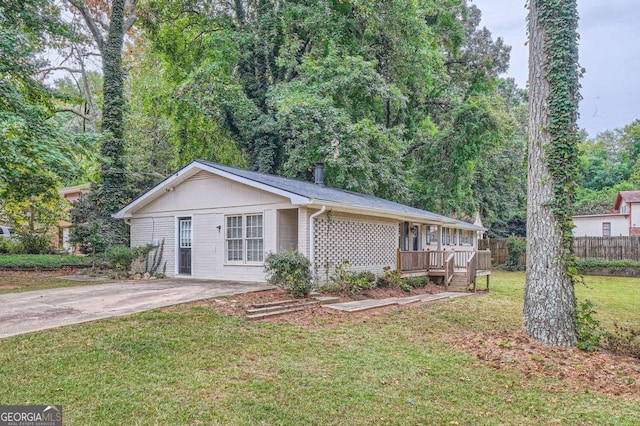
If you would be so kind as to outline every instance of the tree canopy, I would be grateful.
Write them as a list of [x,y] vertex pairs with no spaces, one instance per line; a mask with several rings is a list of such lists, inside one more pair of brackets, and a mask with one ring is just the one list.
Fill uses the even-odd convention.
[[[373,1],[273,1],[79,0],[28,0],[19,4],[0,0],[0,130],[3,154],[0,158],[0,189],[3,201],[20,199],[27,203],[63,185],[97,181],[92,199],[101,209],[100,220],[181,166],[196,158],[304,179],[310,178],[313,163],[325,162],[327,184],[375,195],[469,220],[478,211],[493,235],[523,234],[526,194],[527,92],[501,76],[508,69],[510,48],[481,24],[481,10],[464,0]],[[603,206],[603,193],[615,188],[632,186],[640,180],[638,123],[582,140],[577,206],[586,212]],[[118,12],[119,37],[108,37],[114,11]]]

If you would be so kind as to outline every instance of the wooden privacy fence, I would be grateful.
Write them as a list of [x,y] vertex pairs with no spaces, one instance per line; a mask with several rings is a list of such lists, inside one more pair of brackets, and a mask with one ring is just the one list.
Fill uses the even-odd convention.
[[[640,238],[635,236],[623,237],[575,237],[573,246],[576,256],[581,259],[596,259],[609,261],[624,260],[640,261]],[[491,261],[495,264],[505,264],[507,260],[508,254],[507,242],[508,238],[493,238],[495,239],[479,240],[479,249],[489,249],[491,253]],[[520,259],[520,264],[525,266],[526,260],[524,254]]]

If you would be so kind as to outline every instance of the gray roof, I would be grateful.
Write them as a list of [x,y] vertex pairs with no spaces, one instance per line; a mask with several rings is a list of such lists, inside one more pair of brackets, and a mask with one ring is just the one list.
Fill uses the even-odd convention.
[[383,210],[403,215],[417,216],[429,220],[454,224],[466,229],[485,230],[485,228],[455,219],[420,209],[394,202],[370,195],[316,184],[310,182],[242,169],[202,160],[194,160],[199,163],[255,182],[317,201],[324,201],[332,203],[339,203],[364,209]]

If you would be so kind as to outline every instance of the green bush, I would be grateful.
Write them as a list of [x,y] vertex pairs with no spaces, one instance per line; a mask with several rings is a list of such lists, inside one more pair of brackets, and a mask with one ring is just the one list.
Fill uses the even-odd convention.
[[401,282],[401,276],[400,271],[394,270],[387,266],[383,268],[383,275],[378,277],[376,282],[376,286],[380,288],[393,287],[399,286]]
[[20,254],[47,254],[51,253],[51,241],[45,234],[27,233],[25,234],[19,234],[14,237],[16,239],[17,243],[15,247],[15,253]]
[[[163,276],[165,271],[159,272],[159,269],[162,258],[164,246],[164,239],[158,248],[150,244],[143,246],[132,248],[122,246],[111,246],[102,256],[111,268],[126,273],[130,271],[135,260],[139,258],[145,260],[145,271],[154,276]],[[166,270],[166,261],[164,267]]]
[[108,249],[104,254],[104,258],[109,265],[111,267],[120,271],[124,272],[128,272],[131,268],[132,262],[138,255],[137,251],[128,247],[122,246],[113,246]]
[[596,317],[597,312],[596,307],[590,300],[586,300],[576,306],[576,324],[578,336],[577,348],[587,351],[596,351],[600,345],[602,337],[605,336],[606,332],[600,322]]
[[288,251],[280,253],[271,253],[266,257],[264,268],[267,274],[267,282],[271,284],[286,290],[295,297],[306,297],[310,293],[313,284],[310,263],[309,259],[305,257],[300,253],[296,251]]
[[364,280],[370,283],[372,283],[376,281],[376,276],[373,272],[369,271],[363,271],[358,273],[357,274],[357,278],[360,279]]
[[48,254],[40,255],[9,254],[9,255],[0,255],[0,267],[4,268],[29,269],[40,269],[59,268],[68,265],[74,265],[89,264],[91,259],[88,257],[69,255],[52,255]]
[[403,280],[399,283],[399,286],[403,291],[408,292],[408,293],[412,291],[413,288],[407,281]]
[[12,239],[1,237],[0,238],[0,254],[11,254],[16,253],[16,242]]
[[525,253],[526,249],[526,242],[519,238],[514,236],[510,236],[507,241],[507,247],[508,253],[505,268],[510,271],[516,271],[520,269],[520,260],[521,256]]
[[414,288],[423,288],[427,286],[429,282],[429,277],[427,276],[415,276],[417,277],[412,277],[406,278],[402,280],[402,284],[404,284],[411,289]]
[[578,260],[576,265],[579,270],[583,270],[591,268],[606,268],[615,269],[636,268],[640,268],[640,262],[629,260],[622,260],[610,261],[598,259],[581,259],[583,260]]
[[336,267],[334,271],[334,275],[330,278],[338,292],[353,295],[365,290],[372,289],[376,279],[375,274],[369,271],[357,272],[352,272],[348,271],[349,261],[345,259],[342,264]]

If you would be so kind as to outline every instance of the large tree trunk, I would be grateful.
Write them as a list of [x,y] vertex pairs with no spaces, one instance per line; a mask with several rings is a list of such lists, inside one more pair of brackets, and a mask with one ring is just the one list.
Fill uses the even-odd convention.
[[528,186],[527,209],[527,270],[523,322],[524,330],[535,338],[552,345],[574,345],[577,340],[575,321],[575,301],[573,279],[568,271],[564,241],[566,229],[561,228],[558,218],[552,208],[556,195],[554,186],[557,182],[550,172],[548,160],[549,145],[553,143],[549,131],[552,119],[550,115],[550,102],[552,91],[547,63],[550,52],[545,52],[545,39],[548,28],[539,15],[539,0],[531,0],[529,15],[529,81],[530,99],[529,103],[530,123],[528,131]]
[[112,0],[110,21],[107,38],[103,53],[104,101],[102,130],[104,134],[101,150],[102,161],[101,166],[101,196],[103,217],[107,225],[106,231],[111,244],[126,244],[128,239],[123,221],[112,219],[111,215],[120,209],[126,201],[126,182],[124,152],[123,126],[124,93],[122,59],[122,52],[124,37],[124,16],[125,0]]

